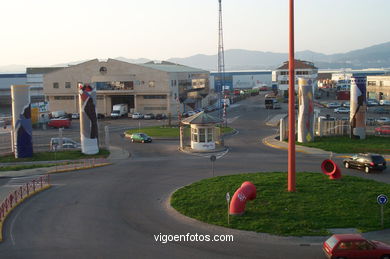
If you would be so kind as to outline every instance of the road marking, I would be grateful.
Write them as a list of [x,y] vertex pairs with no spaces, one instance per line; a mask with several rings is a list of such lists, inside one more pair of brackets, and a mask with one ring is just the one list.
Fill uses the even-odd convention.
[[227,123],[230,123],[228,124],[232,123],[240,117],[241,116],[234,116],[236,117],[229,118],[227,119]]

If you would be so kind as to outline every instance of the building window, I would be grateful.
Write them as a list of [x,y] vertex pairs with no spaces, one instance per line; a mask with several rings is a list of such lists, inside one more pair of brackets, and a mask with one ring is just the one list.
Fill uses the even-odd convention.
[[206,129],[204,128],[200,128],[199,131],[199,142],[205,143],[203,142],[205,142],[206,134]]
[[192,139],[193,142],[198,142],[198,129],[196,128],[191,128],[192,134],[191,133]]
[[213,140],[213,129],[212,128],[208,128],[207,131],[207,138],[206,142],[212,142]]
[[59,83],[58,82],[54,82],[53,84],[53,88],[59,88]]
[[65,82],[65,88],[71,88],[71,82]]
[[155,81],[149,81],[148,84],[149,87],[155,87]]
[[150,111],[154,110],[157,111],[166,111],[167,109],[167,107],[165,106],[161,106],[163,107],[144,107],[144,110],[147,111],[147,110]]
[[368,81],[368,86],[376,86],[376,81]]
[[104,100],[104,95],[97,95],[96,99],[99,100]]
[[165,95],[143,95],[143,99],[165,99],[168,97]]
[[74,100],[74,96],[54,96],[54,100]]

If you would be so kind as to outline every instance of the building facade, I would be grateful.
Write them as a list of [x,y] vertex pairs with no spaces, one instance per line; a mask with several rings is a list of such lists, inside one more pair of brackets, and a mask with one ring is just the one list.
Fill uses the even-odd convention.
[[31,86],[30,87],[31,100],[34,104],[34,102],[41,102],[45,101],[45,98],[43,88],[43,80],[44,74],[52,72],[64,68],[62,67],[41,67],[39,68],[26,68],[26,73],[27,79],[26,84]]
[[[298,78],[303,78],[308,80],[312,80],[313,92],[315,92],[317,88],[318,67],[317,69],[312,62],[297,60],[296,59],[294,63],[295,67],[295,91],[298,91]],[[274,77],[279,91],[282,91],[286,95],[288,91],[289,81],[289,63],[287,60],[284,64],[275,70]]]
[[390,100],[390,73],[389,75],[375,76],[367,76],[367,96],[369,99],[384,100]]
[[13,74],[0,74],[0,106],[3,107],[11,107],[12,100],[11,99],[11,85],[25,85],[26,83],[27,78],[25,73],[17,73]]
[[267,86],[271,86],[272,78],[272,72],[264,70],[260,71],[252,70],[254,71],[228,71],[224,73],[224,79],[222,83],[222,78],[218,72],[210,72],[210,87],[216,92],[221,91],[221,85],[223,85],[230,90],[237,89],[249,89],[254,87],[266,85]]
[[167,62],[157,63],[151,62],[144,64],[133,64],[109,58],[106,62],[95,59],[80,64],[67,67],[45,74],[43,82],[45,98],[49,103],[51,111],[59,110],[63,110],[68,113],[78,113],[78,83],[91,83],[95,85],[97,90],[97,111],[107,116],[111,113],[113,105],[123,103],[128,105],[130,112],[150,113],[157,114],[159,113],[177,115],[178,109],[181,113],[186,107],[197,108],[208,104],[203,104],[206,100],[209,93],[209,72],[207,71]]

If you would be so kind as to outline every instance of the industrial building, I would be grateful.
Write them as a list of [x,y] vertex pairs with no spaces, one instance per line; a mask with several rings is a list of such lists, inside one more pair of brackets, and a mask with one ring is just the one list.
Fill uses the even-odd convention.
[[210,87],[216,92],[221,91],[220,87],[217,86],[224,85],[226,89],[232,90],[235,89],[249,89],[255,87],[259,87],[264,85],[271,86],[272,80],[272,72],[269,70],[255,70],[251,71],[230,71],[224,72],[223,76],[218,72],[210,72]]
[[384,100],[389,100],[390,102],[390,73],[389,75],[373,76],[367,76],[367,97],[371,99]]
[[[308,80],[312,80],[313,90],[315,92],[317,88],[318,68],[311,62],[299,60],[294,60],[295,74],[295,91],[299,90],[298,89],[298,78],[303,78]],[[279,67],[274,71],[272,76],[277,85],[279,91],[282,91],[286,95],[287,95],[289,83],[289,63],[287,60],[283,65]]]
[[51,111],[62,110],[68,113],[78,113],[79,100],[78,95],[78,83],[90,83],[96,86],[97,94],[97,112],[108,116],[111,112],[114,104],[128,104],[129,112],[151,113],[156,114],[160,113],[176,115],[177,113],[190,108],[194,109],[208,105],[209,85],[209,72],[204,70],[185,66],[164,61],[160,63],[151,62],[143,64],[133,64],[113,59],[102,61],[95,59],[80,64],[67,67],[44,74],[44,92],[46,99],[49,103]]

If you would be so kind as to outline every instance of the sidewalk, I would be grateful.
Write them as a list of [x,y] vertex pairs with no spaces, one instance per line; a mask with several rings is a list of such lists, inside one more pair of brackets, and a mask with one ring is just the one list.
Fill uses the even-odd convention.
[[[321,149],[313,148],[297,145],[296,146],[296,152],[304,153],[309,154],[325,156],[329,157],[333,155],[340,158],[347,157],[348,157],[354,154],[339,154],[328,151],[325,151]],[[266,137],[262,140],[263,144],[264,144],[270,147],[283,150],[288,150],[288,142],[284,141],[280,141],[277,139],[280,135],[274,135]],[[387,160],[385,161],[390,161],[390,155],[383,155],[383,157]]]
[[[0,186],[0,202],[2,202],[9,193],[9,192],[13,191],[25,183],[34,178],[38,178],[40,176],[48,173],[53,170],[54,167],[48,167],[44,168],[40,168],[28,169],[16,171],[0,171],[0,178],[16,178],[23,177],[23,179],[13,179],[5,184]],[[119,160],[126,159],[131,155],[127,151],[115,146],[110,146],[110,154],[107,159],[108,161],[112,163]],[[78,170],[80,169],[75,169]],[[70,171],[72,170],[67,170]]]

